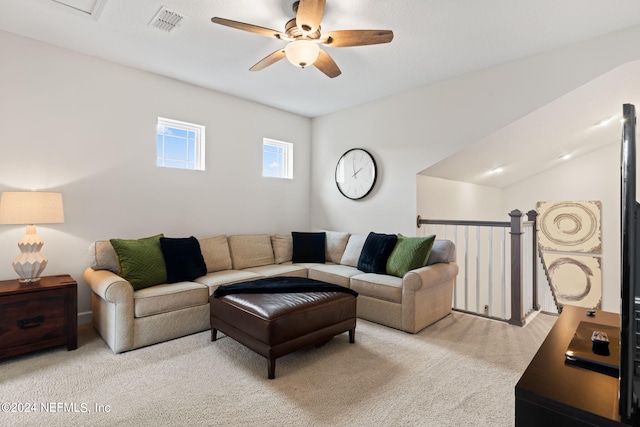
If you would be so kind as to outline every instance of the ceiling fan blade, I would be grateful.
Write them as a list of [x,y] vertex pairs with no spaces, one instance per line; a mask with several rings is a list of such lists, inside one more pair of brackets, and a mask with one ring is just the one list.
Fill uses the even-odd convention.
[[326,0],[300,0],[297,8],[296,19],[297,26],[302,32],[312,33],[319,29],[325,7]]
[[267,28],[232,20],[216,17],[211,18],[211,20],[214,23],[245,31],[269,37],[285,40],[292,40],[282,32]]
[[344,47],[368,45],[387,43],[391,42],[393,39],[393,32],[390,30],[336,30],[323,35],[321,44],[332,47]]
[[285,49],[280,49],[270,54],[251,67],[249,71],[259,71],[271,65],[285,57]]
[[329,77],[332,78],[339,76],[341,73],[341,71],[330,55],[325,52],[321,49],[318,57],[314,64],[319,70]]

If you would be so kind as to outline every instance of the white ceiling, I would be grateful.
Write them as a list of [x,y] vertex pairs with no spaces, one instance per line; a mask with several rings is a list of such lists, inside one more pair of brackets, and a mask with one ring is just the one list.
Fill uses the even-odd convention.
[[[342,48],[322,48],[329,52],[343,72],[338,78],[330,79],[313,67],[299,69],[283,60],[257,73],[247,70],[260,59],[284,46],[286,42],[210,23],[211,17],[217,16],[283,31],[285,22],[293,17],[292,0],[59,0],[83,6],[103,3],[94,18],[53,0],[0,0],[0,29],[254,101],[308,117],[316,117],[418,87],[623,29],[640,25],[640,0],[408,0],[404,1],[328,0],[322,24],[322,32],[343,29],[391,29],[395,38],[390,44]],[[534,157],[523,156],[521,150],[503,150],[518,136],[520,146],[536,146],[539,153],[543,142],[558,156],[572,147],[578,123],[556,117],[554,111],[571,111],[567,104],[584,98],[570,94],[545,111],[541,110],[488,137],[429,170],[435,176],[502,187],[531,174]],[[187,16],[172,32],[164,32],[147,25],[162,6]],[[487,167],[512,164],[527,159],[516,175],[503,174],[488,179],[484,173]],[[552,135],[529,132],[539,120],[553,120],[554,126],[541,127],[558,130]],[[589,144],[581,142],[581,147],[613,142],[620,135],[618,130]],[[496,160],[496,154],[479,162],[493,146],[506,153]],[[590,113],[599,120],[605,110],[595,105]],[[539,167],[549,167],[550,159],[539,159]],[[568,141],[561,151],[557,143],[561,140]],[[526,142],[519,136],[529,134]]]
[[[480,140],[421,172],[423,175],[502,188],[568,161],[560,158],[566,154],[575,158],[612,143],[621,143],[623,102],[636,105],[636,113],[640,114],[640,61],[635,61],[623,65],[597,78]],[[495,168],[504,169],[499,173],[490,173]]]

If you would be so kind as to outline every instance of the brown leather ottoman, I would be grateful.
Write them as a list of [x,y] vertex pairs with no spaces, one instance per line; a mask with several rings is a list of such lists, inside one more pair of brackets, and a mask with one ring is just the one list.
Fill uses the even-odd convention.
[[[272,380],[275,376],[275,362],[277,358],[302,348],[322,343],[341,333],[349,331],[349,343],[355,343],[356,311],[356,293],[350,290],[348,294],[341,291],[279,292],[271,287],[266,294],[258,290],[248,293],[234,293],[221,296],[211,295],[210,300],[211,340],[216,341],[218,330],[268,359],[268,378]],[[282,277],[282,283],[293,280],[297,283],[321,283],[325,285],[331,285],[309,279],[291,278]],[[281,281],[273,278],[250,282],[258,284],[265,281],[271,284]]]

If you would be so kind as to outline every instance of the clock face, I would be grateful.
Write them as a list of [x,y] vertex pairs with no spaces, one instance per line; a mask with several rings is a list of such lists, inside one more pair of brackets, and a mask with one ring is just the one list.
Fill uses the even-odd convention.
[[377,167],[374,159],[370,153],[363,149],[350,149],[342,155],[336,167],[335,175],[335,179],[338,189],[345,197],[356,200],[364,197],[371,192],[375,184],[377,176]]

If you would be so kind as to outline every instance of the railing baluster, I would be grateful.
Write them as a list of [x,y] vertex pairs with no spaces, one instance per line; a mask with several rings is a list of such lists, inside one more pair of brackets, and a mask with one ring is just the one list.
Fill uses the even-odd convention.
[[465,254],[464,265],[465,274],[464,281],[465,288],[464,303],[464,309],[468,311],[468,276],[467,272],[469,271],[468,269],[469,259],[468,261],[469,256],[468,251],[468,226],[465,226],[464,231],[464,256]]
[[[458,247],[457,243],[458,241],[458,226],[454,224],[454,236],[453,241],[457,252]],[[457,279],[456,281],[456,286],[454,289],[454,296],[453,307],[457,307],[457,292],[458,288],[457,283]],[[457,253],[456,254],[456,259],[457,257]]]
[[489,258],[488,267],[488,301],[486,314],[490,316],[492,312],[493,302],[493,228],[489,228],[488,253],[488,260]]
[[480,272],[480,264],[481,266],[480,257],[480,226],[476,226],[476,274],[476,312],[480,312],[480,297],[481,293],[480,288],[481,285],[480,280],[481,279]]

